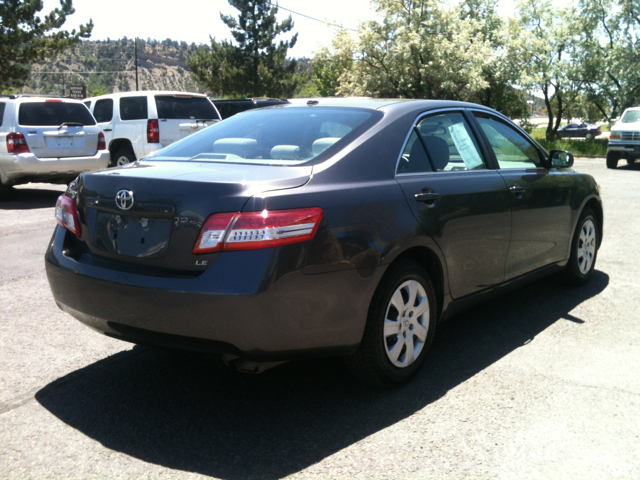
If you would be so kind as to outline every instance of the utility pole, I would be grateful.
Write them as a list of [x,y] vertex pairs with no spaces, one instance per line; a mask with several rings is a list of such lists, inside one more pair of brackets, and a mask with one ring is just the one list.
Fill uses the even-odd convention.
[[134,48],[135,68],[135,79],[136,91],[140,90],[139,89],[138,84],[138,69],[137,50],[137,37],[135,37],[134,42]]

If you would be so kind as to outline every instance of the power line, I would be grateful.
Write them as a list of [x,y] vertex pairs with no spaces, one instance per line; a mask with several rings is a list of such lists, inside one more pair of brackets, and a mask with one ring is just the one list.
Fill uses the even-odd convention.
[[358,33],[356,29],[346,28],[341,25],[339,25],[319,19],[300,13],[270,2],[267,3],[272,6],[289,12],[321,23],[332,26],[351,31]]

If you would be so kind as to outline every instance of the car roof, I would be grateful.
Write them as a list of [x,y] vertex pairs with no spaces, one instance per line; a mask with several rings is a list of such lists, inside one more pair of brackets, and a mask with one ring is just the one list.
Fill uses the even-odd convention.
[[78,103],[82,103],[82,100],[68,97],[64,97],[52,95],[46,95],[14,94],[9,95],[0,95],[0,100],[11,100],[25,102],[42,102],[48,100],[56,100],[65,102]]
[[408,113],[412,111],[423,111],[444,108],[471,108],[484,110],[496,113],[492,109],[476,104],[465,102],[442,100],[400,99],[375,99],[364,97],[321,97],[319,98],[289,99],[289,104],[280,105],[270,108],[298,108],[311,106],[318,107],[338,107],[363,108],[390,111],[396,111],[399,113]]
[[190,92],[173,91],[153,90],[147,90],[143,91],[138,91],[120,92],[108,94],[92,97],[86,98],[85,100],[90,100],[107,98],[118,99],[124,97],[155,95],[178,96],[193,96],[197,97],[208,98],[205,94]]

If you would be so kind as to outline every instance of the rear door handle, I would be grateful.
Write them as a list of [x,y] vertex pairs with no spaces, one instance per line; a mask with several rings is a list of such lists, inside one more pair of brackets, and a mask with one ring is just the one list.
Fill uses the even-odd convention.
[[110,132],[113,130],[110,128],[106,128],[102,130],[105,132]]
[[438,193],[432,192],[421,192],[423,193],[419,193],[415,194],[415,197],[416,201],[426,203],[430,203],[435,201],[437,200],[442,196]]

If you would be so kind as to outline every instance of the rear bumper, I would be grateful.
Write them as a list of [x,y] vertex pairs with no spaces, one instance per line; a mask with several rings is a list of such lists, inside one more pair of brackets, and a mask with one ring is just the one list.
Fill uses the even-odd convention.
[[356,269],[313,275],[302,274],[299,269],[278,277],[278,249],[223,253],[200,275],[188,278],[147,276],[106,269],[81,263],[64,255],[62,249],[65,232],[58,226],[46,255],[46,271],[53,295],[59,307],[90,327],[107,335],[136,343],[220,353],[230,353],[258,360],[281,360],[303,356],[352,354],[361,340],[370,301],[379,275],[362,276]]
[[38,158],[33,153],[11,154],[0,154],[0,169],[2,173],[2,178],[5,183],[20,183],[21,180],[30,179],[45,181],[49,178],[73,177],[85,171],[92,171],[107,168],[109,161],[109,153],[106,149],[97,152],[94,156],[86,157],[46,158]]

